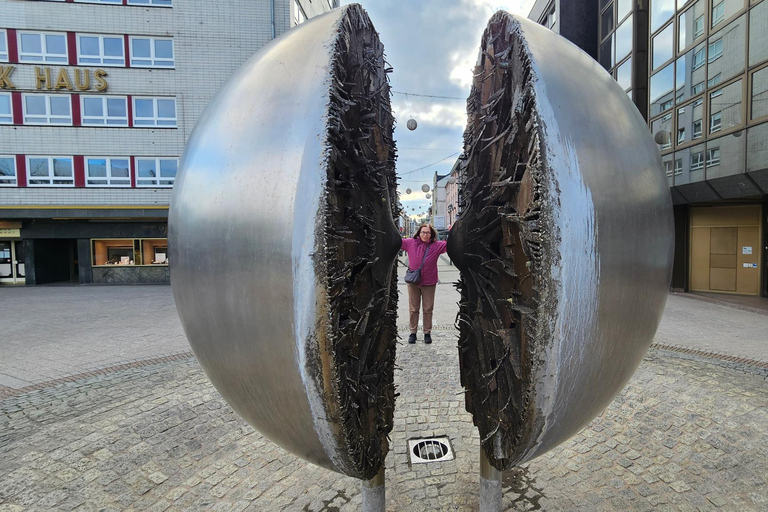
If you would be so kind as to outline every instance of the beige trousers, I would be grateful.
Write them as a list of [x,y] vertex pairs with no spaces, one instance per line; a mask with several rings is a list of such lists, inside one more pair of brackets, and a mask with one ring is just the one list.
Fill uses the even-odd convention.
[[416,333],[418,328],[419,312],[421,303],[423,305],[423,329],[424,333],[431,333],[432,322],[436,285],[426,286],[407,284],[409,303],[409,327],[411,333]]

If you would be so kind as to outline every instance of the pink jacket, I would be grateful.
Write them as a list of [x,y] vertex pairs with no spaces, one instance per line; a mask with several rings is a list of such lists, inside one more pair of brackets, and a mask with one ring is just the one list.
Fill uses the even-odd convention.
[[[421,286],[429,286],[437,284],[438,278],[437,262],[440,254],[447,252],[446,241],[433,241],[429,244],[430,248],[421,271]],[[402,241],[401,249],[406,251],[408,255],[409,268],[413,270],[418,269],[420,265],[428,244],[424,243],[420,239],[408,238],[404,238]]]

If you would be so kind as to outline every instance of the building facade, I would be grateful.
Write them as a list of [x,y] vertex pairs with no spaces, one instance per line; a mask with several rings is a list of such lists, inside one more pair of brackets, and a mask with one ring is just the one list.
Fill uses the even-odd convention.
[[339,0],[233,0],[224,4],[215,0],[0,0],[0,284],[39,284],[64,281],[84,283],[168,283],[167,214],[180,156],[196,121],[216,91],[239,66],[274,37],[313,16],[331,9]]
[[[768,276],[765,271],[768,258],[768,58],[768,0],[599,0],[597,59],[625,90],[646,119],[660,150],[674,205],[676,244],[672,289],[768,296]],[[539,0],[530,17],[540,22],[533,14],[545,10],[548,2]],[[573,3],[594,3],[583,0]]]

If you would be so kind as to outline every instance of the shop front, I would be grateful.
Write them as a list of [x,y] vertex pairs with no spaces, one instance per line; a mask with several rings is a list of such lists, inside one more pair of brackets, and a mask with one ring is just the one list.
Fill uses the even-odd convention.
[[86,220],[30,220],[24,222],[20,234],[26,272],[26,284],[30,285],[69,281],[82,284],[170,284],[167,236],[167,223],[163,221],[134,221],[117,222]]

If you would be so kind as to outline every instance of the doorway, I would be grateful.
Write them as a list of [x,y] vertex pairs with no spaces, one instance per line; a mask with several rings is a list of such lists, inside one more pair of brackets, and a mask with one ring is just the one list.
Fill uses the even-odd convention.
[[23,245],[20,240],[0,240],[0,284],[16,284],[21,285],[25,284],[25,269]]

